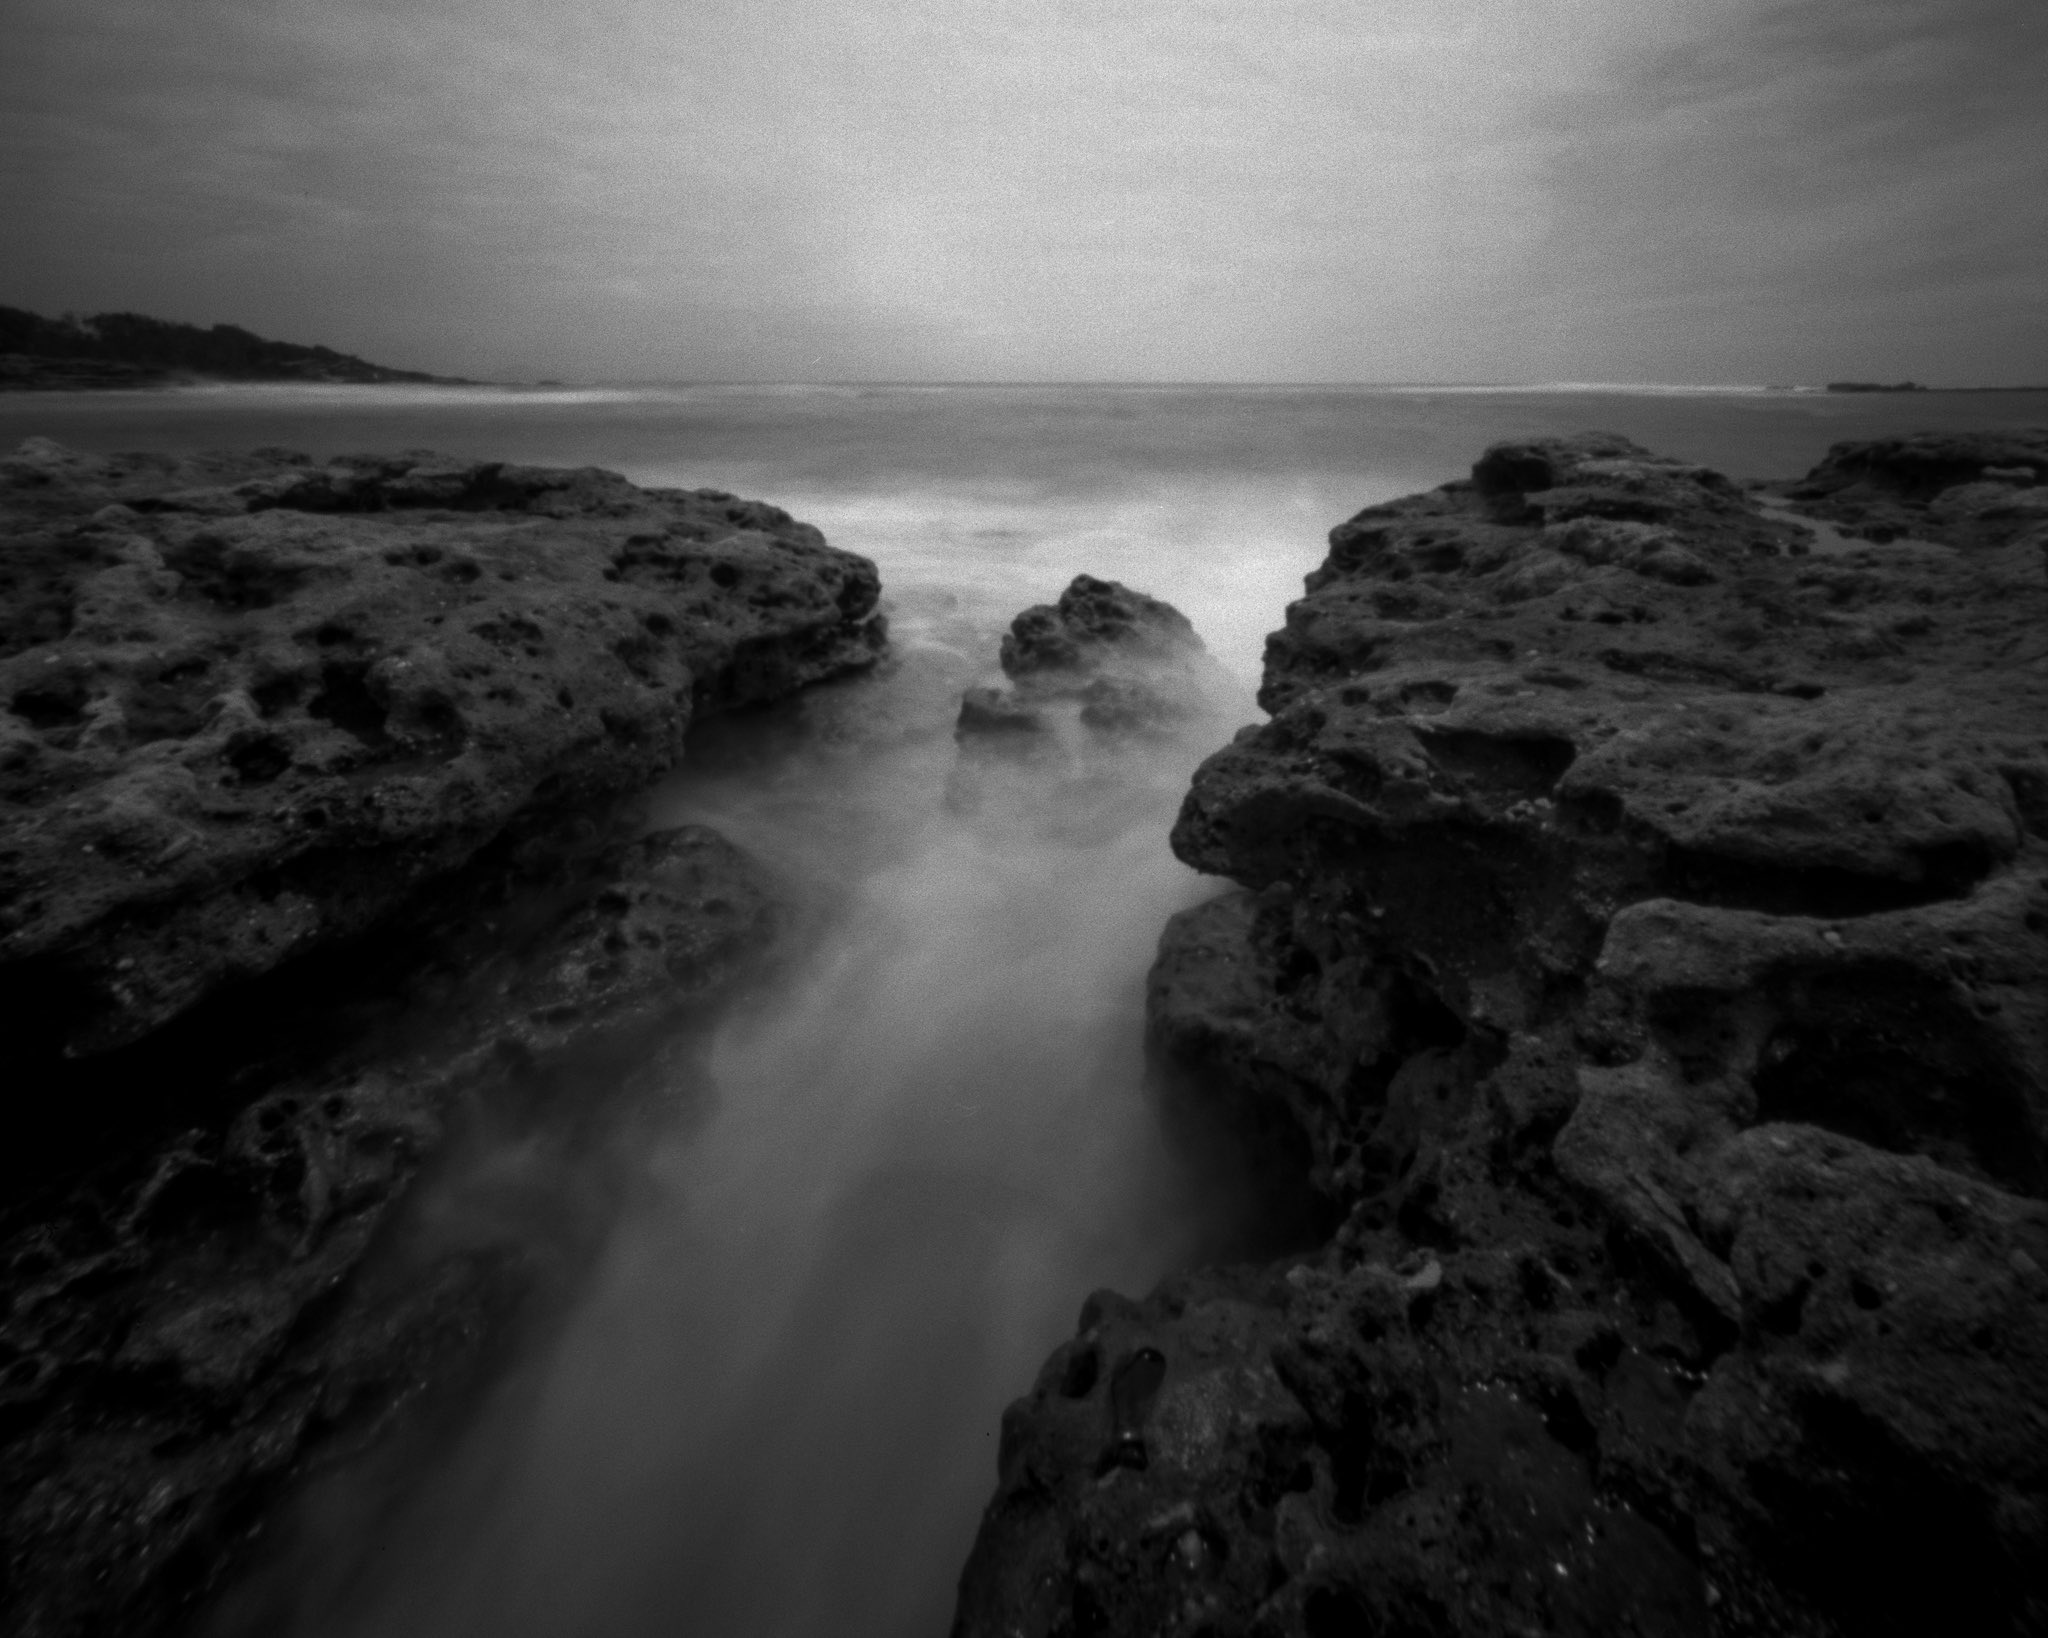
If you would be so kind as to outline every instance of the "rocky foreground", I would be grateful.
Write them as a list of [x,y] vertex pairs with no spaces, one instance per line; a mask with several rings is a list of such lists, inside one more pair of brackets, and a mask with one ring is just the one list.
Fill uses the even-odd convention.
[[1268,645],[1263,723],[1207,761],[1173,832],[1180,857],[1239,886],[1169,925],[1152,978],[1149,1021],[1171,1119],[1226,1143],[1307,1249],[1281,1260],[1176,1276],[1141,1302],[1102,1291],[1003,1425],[999,1485],[963,1578],[956,1635],[1297,1634],[2039,1634],[2048,1628],[2048,433],[1841,445],[1803,482],[1751,489],[1603,435],[1495,446],[1465,480],[1352,518]]
[[580,1131],[688,1082],[689,1022],[763,964],[776,923],[771,883],[725,839],[695,827],[641,835],[630,800],[676,763],[694,715],[764,701],[871,664],[883,648],[875,569],[774,508],[711,491],[644,491],[611,473],[480,465],[420,454],[317,463],[296,455],[92,459],[35,439],[0,464],[0,988],[9,1051],[0,1190],[0,1631],[28,1635],[166,1632],[205,1604],[307,1476],[373,1443],[414,1405],[464,1393],[535,1299],[602,1231],[574,1203],[614,1191],[546,1189],[552,1237],[509,1230],[535,1210],[410,1221],[409,1186],[428,1167],[458,1166],[465,1126],[521,1133],[560,1175],[604,1162]]

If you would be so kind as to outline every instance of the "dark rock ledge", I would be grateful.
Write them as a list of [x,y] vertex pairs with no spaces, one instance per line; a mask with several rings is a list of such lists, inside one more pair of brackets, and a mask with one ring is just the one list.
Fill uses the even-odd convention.
[[1839,446],[1803,483],[1749,488],[1603,435],[1493,447],[1466,480],[1352,518],[1267,647],[1265,722],[1203,765],[1173,835],[1181,857],[1240,886],[1168,925],[1151,982],[1149,1024],[1171,1118],[1228,1133],[1311,1236],[1296,1257],[1175,1276],[1141,1302],[1101,1292],[1003,1425],[999,1485],[963,1577],[956,1635],[977,1635],[1899,1634],[2048,1632],[2048,512],[2048,432]]
[[578,1137],[595,1108],[688,1085],[690,1026],[768,956],[776,917],[758,867],[708,830],[636,835],[630,800],[676,762],[693,714],[765,700],[872,663],[883,645],[874,568],[773,508],[714,492],[642,491],[614,474],[461,463],[423,454],[316,463],[295,455],[89,459],[36,439],[0,464],[0,981],[9,1060],[0,1175],[0,1630],[26,1635],[166,1632],[205,1605],[306,1474],[372,1442],[412,1403],[462,1392],[541,1289],[593,1239],[603,1187],[565,1191],[552,1238],[406,1221],[407,1186],[476,1118],[529,1133],[561,1169],[603,1167],[606,1146]]

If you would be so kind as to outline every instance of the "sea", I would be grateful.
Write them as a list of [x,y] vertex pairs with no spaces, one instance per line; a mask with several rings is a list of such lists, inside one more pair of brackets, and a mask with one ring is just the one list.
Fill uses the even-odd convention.
[[[405,1221],[417,1256],[470,1239],[524,1235],[570,1273],[516,1358],[435,1438],[328,1472],[274,1532],[263,1560],[214,1615],[213,1638],[277,1632],[308,1638],[938,1638],[995,1471],[1000,1420],[1098,1286],[1139,1293],[1227,1230],[1228,1192],[1165,1142],[1141,1049],[1144,976],[1165,919],[1220,889],[1173,859],[1166,832],[1198,760],[1251,720],[1263,641],[1323,554],[1326,531],[1365,506],[1460,476],[1492,440],[1599,428],[1742,478],[1798,475],[1841,439],[2048,424],[2048,392],[1840,394],[1744,387],[641,386],[541,388],[261,386],[0,399],[0,452],[34,434],[89,452],[285,447],[320,455],[413,449],[521,463],[608,467],[642,484],[717,488],[774,502],[881,567],[892,654],[873,676],[821,690],[790,712],[707,727],[647,807],[647,824],[711,823],[761,860],[792,907],[784,960],[697,1048],[672,1093],[567,1150],[518,1125],[480,1125],[423,1186]],[[952,733],[961,690],[994,677],[1001,631],[1080,572],[1122,581],[1186,612],[1228,675],[1185,734],[1107,758],[1076,745],[1043,767],[994,768],[964,757]],[[563,1220],[602,1227],[561,1254]]]

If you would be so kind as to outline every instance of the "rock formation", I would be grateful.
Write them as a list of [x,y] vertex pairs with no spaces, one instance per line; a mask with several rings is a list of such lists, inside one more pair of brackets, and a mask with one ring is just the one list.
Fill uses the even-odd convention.
[[79,1051],[119,1044],[158,1026],[216,988],[363,928],[513,825],[643,788],[674,762],[693,709],[766,699],[872,661],[880,643],[875,569],[775,509],[714,492],[643,492],[611,473],[550,471],[413,456],[322,463],[270,454],[208,461],[88,460],[35,440],[0,468],[12,514],[0,588],[8,618],[0,649],[0,971],[6,992]]
[[1003,1427],[999,1484],[963,1578],[956,1634],[1190,1634],[2016,1634],[2048,1631],[2048,590],[2041,559],[2048,435],[1842,445],[1802,483],[1753,490],[1606,435],[1494,446],[1463,480],[1349,520],[1266,651],[1265,723],[1208,759],[1173,832],[1180,857],[1240,885],[1167,927],[1148,1014],[1169,1112],[1244,1147],[1307,1242],[1293,1259],[1175,1277],[1140,1303],[1101,1292]]
[[[0,735],[0,973],[10,1057],[0,1215],[0,1626],[23,1637],[171,1629],[218,1588],[294,1479],[368,1442],[413,1402],[460,1388],[547,1282],[549,1249],[487,1224],[438,1234],[404,1220],[409,1183],[478,1118],[574,1149],[591,1110],[688,1082],[688,1024],[765,960],[774,923],[770,891],[746,856],[707,830],[635,835],[628,799],[675,763],[693,713],[760,701],[874,662],[882,643],[875,569],[772,508],[716,492],[641,491],[615,475],[459,463],[424,454],[315,463],[296,456],[90,459],[35,440],[0,465]],[[552,1254],[571,1261],[596,1229],[565,1212]]]
[[1009,686],[971,688],[963,699],[958,729],[962,742],[1026,742],[1051,734],[1066,718],[1099,735],[1166,734],[1200,719],[1228,687],[1226,677],[1184,615],[1168,604],[1115,583],[1080,574],[1053,605],[1035,605],[1018,615],[1002,641],[999,658]]

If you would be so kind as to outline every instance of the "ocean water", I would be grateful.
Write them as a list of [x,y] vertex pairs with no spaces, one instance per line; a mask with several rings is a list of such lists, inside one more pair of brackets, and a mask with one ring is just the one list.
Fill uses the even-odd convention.
[[480,459],[610,467],[641,483],[716,487],[776,502],[879,563],[892,594],[944,585],[1009,613],[1051,594],[1077,571],[1128,580],[1182,606],[1226,664],[1254,678],[1262,640],[1321,553],[1324,533],[1361,506],[1460,476],[1491,440],[1592,428],[1625,433],[1660,453],[1710,463],[1740,479],[1803,473],[1834,441],[1906,431],[2048,424],[2048,393],[1823,394],[1752,389],[1624,389],[743,386],[505,389],[254,386],[155,392],[0,396],[0,450],[37,434],[86,450],[287,447],[318,454],[424,448]]
[[[606,1230],[550,1327],[409,1485],[331,1477],[280,1535],[276,1559],[222,1617],[220,1633],[795,1638],[938,1634],[994,1471],[998,1420],[1097,1285],[1141,1290],[1213,1233],[1218,1203],[1164,1146],[1146,1104],[1140,1046],[1143,977],[1165,917],[1216,889],[1170,857],[1165,830],[1198,758],[1252,718],[1260,647],[1336,523],[1361,506],[1458,475],[1493,438],[1598,426],[1747,478],[1801,472],[1835,440],[1902,430],[2048,423],[2048,394],[1958,394],[1871,398],[1742,391],[714,387],[561,391],[241,388],[0,400],[0,449],[32,433],[88,449],[284,446],[318,452],[425,447],[481,458],[608,466],[644,483],[709,485],[776,501],[882,566],[895,658],[876,677],[824,690],[771,720],[708,730],[652,803],[651,822],[711,822],[763,860],[794,907],[792,953],[772,983],[722,1024],[669,1116],[599,1137],[605,1164],[560,1165],[522,1136],[475,1134],[414,1215],[414,1234],[457,1233],[473,1218],[545,1237],[552,1191],[615,1190]],[[1082,747],[1040,769],[962,767],[951,733],[960,690],[989,675],[1006,621],[1085,570],[1169,598],[1191,617],[1233,677],[1182,737],[1103,759]]]

